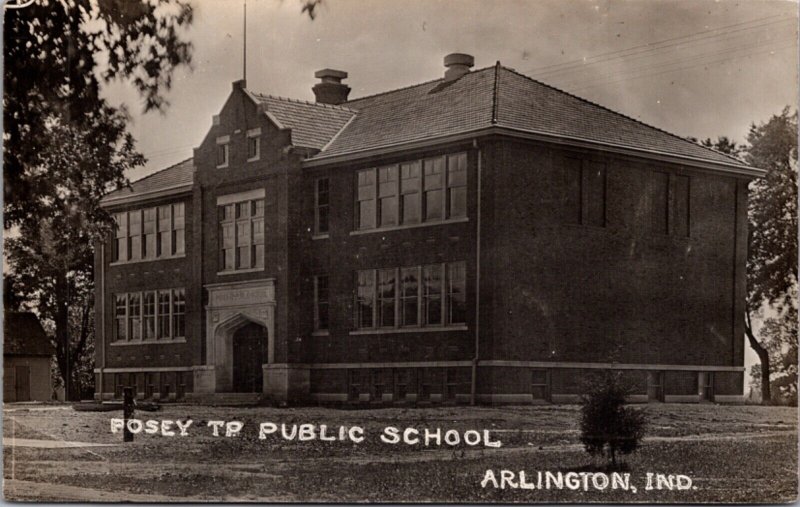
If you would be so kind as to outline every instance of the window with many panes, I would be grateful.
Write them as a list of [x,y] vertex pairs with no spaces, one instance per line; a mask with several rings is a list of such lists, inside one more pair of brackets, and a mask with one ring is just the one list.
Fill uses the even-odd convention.
[[220,270],[227,271],[264,268],[264,237],[265,233],[264,212],[264,198],[225,204],[219,207],[220,239]]
[[113,262],[119,262],[162,259],[185,254],[185,207],[184,203],[171,204],[123,212],[114,214],[115,228],[113,251]]
[[329,325],[329,280],[327,275],[314,276],[314,327],[316,331],[327,330]]
[[375,270],[363,270],[357,272],[356,309],[356,323],[358,328],[372,328],[374,323],[375,295]]
[[315,234],[326,234],[329,230],[329,208],[330,204],[329,183],[329,178],[319,178],[315,180]]
[[177,339],[185,337],[185,289],[181,288],[114,294],[115,320],[114,340],[120,342],[150,340],[164,340]]
[[411,267],[362,270],[356,272],[356,328],[361,329],[456,325],[466,324],[466,262],[453,262]]
[[391,165],[361,170],[356,173],[356,229],[365,230],[423,223],[433,223],[467,216],[467,152],[461,153],[406,162],[398,165]]

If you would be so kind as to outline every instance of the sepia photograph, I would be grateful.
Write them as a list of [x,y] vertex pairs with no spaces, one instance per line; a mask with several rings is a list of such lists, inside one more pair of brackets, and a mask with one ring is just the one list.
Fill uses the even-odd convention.
[[9,502],[176,503],[702,504],[791,503],[798,501],[798,2],[774,0],[3,0],[3,498]]

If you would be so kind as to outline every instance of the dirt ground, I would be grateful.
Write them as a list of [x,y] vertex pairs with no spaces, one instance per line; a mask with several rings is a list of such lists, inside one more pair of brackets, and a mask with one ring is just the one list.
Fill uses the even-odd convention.
[[[111,418],[121,418],[121,412],[77,412],[68,406],[5,405],[3,422],[5,495],[8,500],[91,501],[151,501],[402,502],[657,502],[682,503],[723,502],[789,503],[797,498],[797,409],[780,407],[657,404],[642,406],[648,417],[648,432],[641,450],[625,459],[633,489],[543,489],[495,488],[490,480],[485,488],[480,485],[489,469],[499,478],[502,470],[514,471],[517,485],[521,470],[530,478],[539,471],[578,473],[597,470],[600,462],[585,453],[578,442],[578,406],[539,406],[400,408],[365,410],[341,410],[326,408],[209,407],[167,404],[159,412],[136,412],[139,419],[192,421],[186,436],[139,433],[133,442],[122,444],[122,434],[111,432]],[[331,436],[341,428],[363,427],[362,442],[284,439],[278,431],[259,440],[260,423],[287,424],[326,425]],[[457,445],[388,444],[379,438],[387,426],[403,429],[456,430],[462,442]],[[683,474],[692,480],[691,489],[646,489],[646,473]],[[236,437],[213,436],[209,421],[241,421],[244,427]],[[490,442],[501,441],[501,447],[467,446],[463,441],[465,430],[489,431]],[[61,441],[116,445],[60,448]],[[12,439],[27,439],[42,447],[10,445]]]

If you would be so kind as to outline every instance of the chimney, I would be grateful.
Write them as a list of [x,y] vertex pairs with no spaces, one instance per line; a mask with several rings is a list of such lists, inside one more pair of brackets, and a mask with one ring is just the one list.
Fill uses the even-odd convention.
[[444,81],[447,82],[455,81],[464,75],[470,72],[470,68],[474,66],[474,57],[471,55],[460,53],[451,53],[444,57],[444,65],[447,69],[444,76]]
[[340,82],[348,76],[347,72],[330,69],[324,69],[315,72],[314,76],[322,81],[314,85],[312,89],[318,103],[337,105],[347,101],[347,97],[352,89],[347,85]]

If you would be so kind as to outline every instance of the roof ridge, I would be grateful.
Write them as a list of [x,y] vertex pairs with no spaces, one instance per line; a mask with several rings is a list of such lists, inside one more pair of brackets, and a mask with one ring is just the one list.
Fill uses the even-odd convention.
[[309,101],[305,100],[279,96],[257,92],[250,91],[250,93],[259,98],[269,98],[277,100],[302,104],[320,107],[330,109],[339,110],[354,113],[358,112],[344,106]]
[[130,184],[138,183],[151,177],[161,173],[162,172],[172,169],[193,159],[193,156],[183,160],[179,162],[173,164],[165,168],[161,169],[130,182]]
[[[368,99],[413,88],[430,84],[439,81],[441,81],[445,78],[437,78],[431,80],[425,81],[421,83],[414,84],[377,93],[353,99],[347,101],[347,103],[352,102],[356,102],[361,100]],[[466,74],[465,75],[473,74],[495,68],[495,65],[494,65],[478,69],[477,69]]]
[[502,66],[502,68],[512,73],[546,87],[602,109],[630,120],[644,126],[663,133],[675,138],[696,146],[700,146],[716,153],[721,154],[740,164],[744,163],[741,160],[724,153],[705,147],[686,138],[660,128],[649,124],[620,112],[585,98],[566,91],[538,80],[508,67]]

